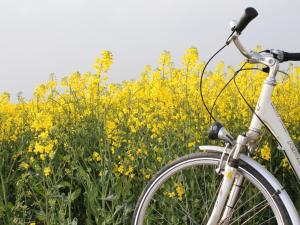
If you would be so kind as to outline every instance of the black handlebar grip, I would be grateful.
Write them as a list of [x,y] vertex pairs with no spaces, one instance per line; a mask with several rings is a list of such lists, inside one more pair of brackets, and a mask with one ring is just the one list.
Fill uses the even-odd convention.
[[235,31],[240,34],[245,28],[249,23],[250,22],[258,15],[258,13],[254,8],[250,7],[249,7],[245,9],[245,12],[237,24],[235,28]]
[[285,61],[300,61],[300,53],[293,53],[283,52],[283,61],[282,59],[283,63]]

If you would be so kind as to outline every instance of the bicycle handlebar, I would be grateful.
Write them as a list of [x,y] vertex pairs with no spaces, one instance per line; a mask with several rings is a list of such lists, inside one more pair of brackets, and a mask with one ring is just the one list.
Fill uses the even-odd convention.
[[234,29],[236,32],[240,34],[246,27],[258,14],[258,13],[254,8],[250,7],[248,7],[247,9],[246,7],[244,14],[242,16]]
[[283,58],[282,62],[287,61],[300,61],[300,53],[293,53],[283,52]]
[[[264,59],[265,57],[259,53],[256,53],[252,51],[248,52],[241,43],[238,38],[241,33],[252,20],[256,17],[257,17],[258,13],[254,8],[250,7],[246,8],[244,13],[237,24],[235,25],[231,25],[232,27],[232,31],[237,33],[230,37],[227,43],[229,44],[232,40],[236,46],[243,55],[251,61],[255,63],[256,62],[261,62],[265,64]],[[265,52],[270,52],[273,56],[274,57],[271,57],[276,59],[280,62],[291,61],[300,61],[300,53],[290,53],[279,50],[269,50]],[[267,56],[268,57],[271,55]]]

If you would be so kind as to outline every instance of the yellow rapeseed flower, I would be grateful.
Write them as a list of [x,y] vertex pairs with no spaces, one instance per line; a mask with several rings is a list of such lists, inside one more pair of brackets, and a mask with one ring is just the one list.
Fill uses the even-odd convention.
[[43,154],[45,150],[45,147],[38,142],[35,144],[35,146],[33,152],[36,154],[41,153],[39,154]]
[[45,153],[44,155],[43,153],[39,155],[41,160],[44,161],[46,157],[45,158]]
[[100,71],[106,72],[108,71],[110,67],[113,62],[113,56],[111,52],[107,50],[105,50],[101,52],[101,58],[97,58],[93,66],[98,72],[102,72]]
[[46,177],[50,175],[51,171],[52,171],[50,167],[48,166],[49,167],[45,167],[44,170],[44,174]]
[[128,176],[129,176],[133,173],[134,169],[134,168],[131,164],[127,169],[126,173],[124,174]]
[[281,162],[282,167],[287,169],[291,169],[291,167],[287,158],[288,157],[284,157]]
[[115,164],[114,167],[114,173],[118,175],[123,174],[124,170],[124,165],[122,164],[117,165],[119,164]]
[[18,166],[21,168],[25,170],[28,170],[29,166],[30,165],[24,162],[23,162]]
[[40,132],[39,137],[41,139],[47,139],[49,134],[48,135],[48,131],[45,131],[41,133]]
[[282,160],[282,167],[286,168],[287,166],[288,168],[289,163],[288,165],[288,161],[286,157]]
[[124,164],[123,166],[122,164],[118,166],[117,170],[119,173],[123,173],[124,169]]
[[31,128],[36,131],[37,131],[41,130],[46,129],[46,130],[53,126],[53,120],[51,115],[45,112],[41,112],[36,114],[33,123],[31,124]]
[[168,197],[173,198],[177,195],[176,194],[175,192],[167,192]]
[[271,156],[271,150],[268,145],[265,144],[261,149],[261,158],[265,160],[270,160]]
[[195,66],[196,62],[197,62],[199,57],[197,48],[196,47],[192,47],[188,49],[185,52],[184,56],[182,58],[182,64],[186,66],[187,67],[191,67]]
[[49,143],[48,145],[44,146],[44,149],[45,153],[49,154],[54,151],[53,150],[54,144],[53,143]]
[[167,65],[171,63],[171,55],[169,51],[163,51],[163,52],[160,56],[159,60],[159,64],[163,65]]
[[94,161],[98,161],[97,162],[101,160],[101,157],[99,153],[94,151],[92,155],[92,158]]
[[183,196],[185,192],[184,188],[182,184],[178,184],[180,185],[177,185],[176,190],[177,195],[179,200],[182,201]]

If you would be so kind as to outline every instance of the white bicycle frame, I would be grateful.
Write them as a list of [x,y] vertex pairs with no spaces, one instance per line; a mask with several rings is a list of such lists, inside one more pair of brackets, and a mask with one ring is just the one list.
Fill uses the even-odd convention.
[[[241,151],[246,144],[251,147],[251,146],[255,147],[262,127],[263,123],[267,126],[279,143],[281,148],[286,156],[299,180],[300,180],[300,155],[285,126],[272,103],[272,99],[271,99],[274,88],[276,84],[276,75],[279,69],[279,61],[270,54],[261,54],[253,52],[248,52],[239,41],[238,35],[234,35],[230,41],[233,41],[242,54],[247,57],[250,63],[261,63],[267,65],[270,69],[269,75],[264,82],[262,90],[248,131],[246,135],[239,135],[235,148],[232,157],[234,159],[239,159]],[[234,205],[239,196],[239,189],[236,187],[243,183],[244,178],[242,176],[238,176],[237,169],[227,164],[226,163],[224,170],[224,177],[210,218],[207,225],[217,225],[220,221],[224,224],[227,225],[226,219],[230,218],[231,212]],[[296,210],[287,194],[286,193],[284,199],[289,205],[291,211],[293,224],[300,224],[299,217]],[[258,168],[264,174],[268,173],[261,168]],[[277,180],[273,177],[273,183]],[[199,147],[205,149],[203,145]],[[237,185],[233,186],[234,181]]]
[[271,68],[269,77],[265,80],[261,94],[255,110],[256,116],[255,114],[253,118],[249,128],[250,132],[258,132],[261,130],[262,124],[256,115],[258,115],[264,123],[265,123],[279,143],[281,148],[288,159],[295,173],[300,181],[300,155],[284,124],[272,103],[271,98],[274,88],[275,84],[274,84],[272,79],[275,78],[276,74],[278,70],[278,63],[277,63]]

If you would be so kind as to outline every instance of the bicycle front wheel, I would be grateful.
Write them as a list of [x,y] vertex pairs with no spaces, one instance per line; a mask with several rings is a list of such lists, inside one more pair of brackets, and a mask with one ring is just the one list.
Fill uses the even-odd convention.
[[[223,176],[216,173],[217,166],[220,160],[221,154],[217,153],[195,153],[178,159],[158,172],[146,187],[140,197],[136,206],[132,222],[133,225],[182,224],[197,225],[206,225],[213,208]],[[240,160],[238,173],[246,178],[238,200],[230,218],[227,224],[275,224],[292,225],[291,220],[282,201],[278,196],[276,191],[260,173],[244,161]]]

